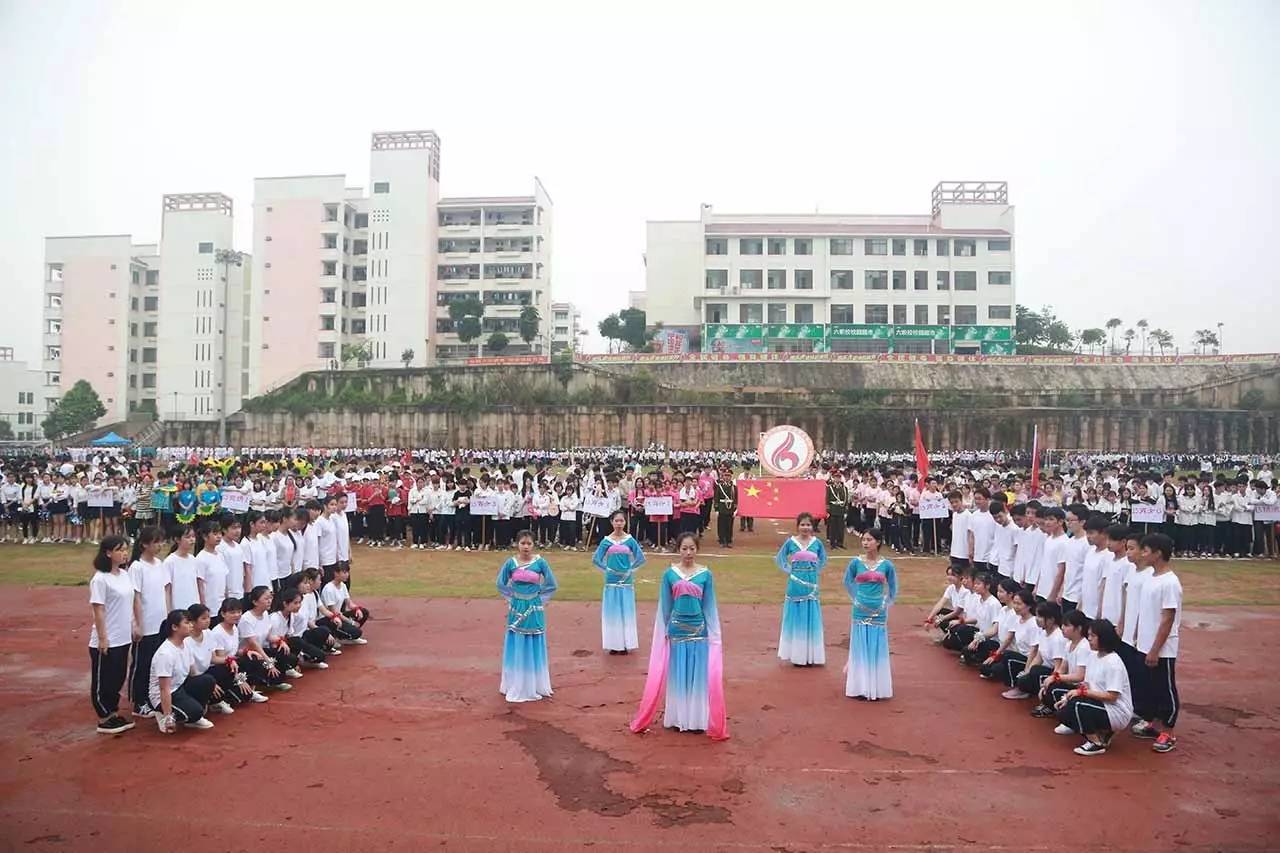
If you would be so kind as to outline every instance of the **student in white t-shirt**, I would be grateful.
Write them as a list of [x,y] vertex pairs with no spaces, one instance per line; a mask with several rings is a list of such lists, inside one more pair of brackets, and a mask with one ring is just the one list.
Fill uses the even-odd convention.
[[965,509],[961,491],[953,490],[948,496],[952,512],[951,519],[951,539],[949,552],[950,562],[953,566],[962,567],[970,565],[971,544],[970,529],[971,516],[969,511]]
[[99,720],[96,732],[104,734],[121,734],[135,725],[118,715],[120,692],[126,681],[131,644],[141,634],[136,619],[140,612],[132,581],[123,568],[130,556],[127,540],[119,536],[107,536],[101,542],[93,561],[95,572],[89,583],[89,600],[92,616],[89,646],[91,669],[90,697]]
[[1017,617],[1011,605],[1013,595],[1021,588],[1019,584],[1010,578],[1004,578],[995,587],[995,597],[999,604],[994,621],[990,626],[979,633],[962,652],[962,660],[969,665],[977,665],[985,662],[1001,645],[1005,638],[1011,631]]
[[1105,532],[1106,554],[1102,559],[1101,599],[1099,616],[1117,625],[1121,624],[1124,607],[1125,579],[1133,567],[1126,557],[1126,539],[1129,529],[1123,524],[1110,524]]
[[963,596],[962,575],[960,567],[950,563],[946,569],[947,585],[939,599],[931,609],[924,622],[925,627],[933,626],[942,629],[943,637],[939,637],[937,641],[941,643],[949,624],[960,616]]
[[1063,590],[1066,572],[1067,550],[1069,540],[1064,531],[1066,513],[1058,507],[1046,507],[1039,513],[1042,520],[1042,529],[1046,537],[1038,564],[1038,572],[1034,588],[1036,600],[1059,601]]
[[[1065,615],[1061,629],[1066,641],[1065,649],[1056,669],[1045,681],[1040,693],[1040,703],[1032,712],[1032,716],[1045,718],[1056,717],[1055,705],[1068,692],[1086,680],[1086,667],[1095,657],[1088,640],[1088,631],[1091,621],[1081,610],[1077,609]],[[1054,731],[1059,734],[1070,734],[1072,730],[1062,725]]]
[[[299,588],[303,595],[302,615],[307,619],[309,628],[314,629],[315,634],[311,641],[324,646],[330,655],[341,655],[340,642],[353,642],[362,637],[362,630],[354,621],[344,616],[336,609],[332,609],[323,603],[321,593],[322,583],[319,569],[306,569],[300,579]],[[327,637],[324,643],[320,642],[322,630]]]
[[294,524],[293,513],[287,509],[269,513],[269,527],[275,528],[268,535],[274,558],[274,570],[273,585],[282,589],[288,585],[293,573],[294,541],[290,533]]
[[980,674],[986,678],[997,678],[1008,688],[1013,687],[1035,645],[1039,640],[1041,632],[1035,616],[1036,601],[1033,594],[1028,590],[1023,589],[1014,594],[1011,604],[1016,617],[998,649],[984,663]]
[[1085,537],[1088,544],[1080,571],[1078,607],[1091,619],[1099,618],[1101,614],[1102,592],[1106,565],[1112,562],[1112,555],[1107,546],[1106,530],[1109,525],[1108,520],[1099,514],[1089,518],[1084,525]]
[[[268,639],[271,644],[279,646],[281,642],[298,661],[300,665],[304,664],[319,669],[327,669],[326,652],[323,646],[308,641],[302,635],[308,630],[306,618],[300,613],[303,597],[298,587],[290,587],[282,592],[280,598],[281,608],[270,615],[270,626]],[[286,677],[302,677],[299,669],[296,675],[286,670]]]
[[198,571],[194,551],[196,536],[194,529],[186,525],[181,530],[169,554],[164,561],[169,605],[174,610],[182,610],[194,603],[201,603],[198,582]]
[[211,518],[200,521],[197,529],[197,540],[203,546],[196,556],[196,574],[200,602],[207,607],[211,604],[216,607],[226,597],[228,573],[224,559],[217,549],[221,541],[221,528],[218,522]]
[[228,699],[233,705],[249,702],[260,703],[268,701],[267,697],[256,690],[249,679],[249,672],[251,668],[240,654],[240,638],[238,624],[243,611],[243,603],[241,597],[228,597],[220,604],[218,624],[208,630],[212,638],[213,653],[209,671],[215,677],[215,681],[229,694]]
[[246,602],[248,608],[242,613],[239,624],[240,653],[251,682],[261,686],[270,686],[283,691],[292,689],[285,679],[291,669],[296,671],[297,662],[286,646],[282,649],[279,643],[271,643],[271,621],[269,611],[275,598],[268,585],[255,586],[249,593]]
[[239,694],[235,689],[229,670],[213,670],[214,660],[219,648],[218,641],[210,628],[211,619],[209,608],[202,604],[194,604],[187,609],[186,614],[192,625],[191,633],[184,639],[183,646],[191,662],[191,675],[202,675],[207,673],[215,680],[206,710],[222,714],[230,714],[234,712],[232,704],[239,701]]
[[1000,611],[1001,604],[998,598],[990,593],[990,586],[993,576],[987,572],[980,571],[972,573],[970,583],[972,588],[966,596],[961,619],[952,624],[942,643],[943,647],[958,652],[972,643],[979,634],[986,635],[992,631]]
[[1086,665],[1086,681],[1066,693],[1056,706],[1060,723],[1069,729],[1085,736],[1086,740],[1073,751],[1078,755],[1091,756],[1105,753],[1115,733],[1127,724],[1133,713],[1132,696],[1126,670],[1117,653],[1120,643],[1120,639],[1111,623],[1105,620],[1095,620],[1089,628],[1089,642],[1096,658]]
[[1023,669],[1012,687],[1001,695],[1004,699],[1021,700],[1039,693],[1043,679],[1047,679],[1057,668],[1065,652],[1066,640],[1060,628],[1061,620],[1061,607],[1054,602],[1045,602],[1036,606],[1036,620],[1040,633]]
[[1076,608],[1080,602],[1084,561],[1092,548],[1092,541],[1086,532],[1086,523],[1088,516],[1087,507],[1075,503],[1066,510],[1066,527],[1069,534],[1069,538],[1063,549],[1065,561],[1065,571],[1059,601],[1064,613]]
[[1141,544],[1143,562],[1152,567],[1153,573],[1142,588],[1138,604],[1136,646],[1147,670],[1147,676],[1136,699],[1139,722],[1132,730],[1135,736],[1155,739],[1152,750],[1162,753],[1172,751],[1178,741],[1172,734],[1180,707],[1175,667],[1178,651],[1183,592],[1180,582],[1170,564],[1174,547],[1172,539],[1165,534],[1155,533],[1142,537]]
[[241,523],[238,517],[227,515],[222,524],[222,538],[217,547],[217,552],[222,558],[227,569],[226,588],[226,597],[243,598],[245,591],[246,564],[245,547],[241,540]]
[[151,658],[162,642],[161,627],[171,609],[167,569],[159,553],[166,539],[159,526],[149,526],[141,529],[134,543],[129,573],[136,595],[135,603],[141,636],[133,645],[130,666],[129,696],[134,716],[149,719],[155,715],[147,699]]
[[[335,570],[334,579],[325,585],[321,594],[322,603],[331,611],[338,613],[354,622],[362,628],[369,617],[368,609],[356,604],[350,598],[345,582],[349,571],[341,565]],[[359,639],[349,641],[358,644],[363,644],[368,641],[361,636]]]
[[203,715],[215,685],[213,676],[207,674],[193,675],[192,659],[184,647],[184,641],[191,634],[192,625],[184,610],[175,609],[167,615],[162,632],[165,638],[152,659],[148,695],[151,706],[156,709],[157,726],[162,734],[176,733],[178,722],[190,728],[209,729],[214,725]]

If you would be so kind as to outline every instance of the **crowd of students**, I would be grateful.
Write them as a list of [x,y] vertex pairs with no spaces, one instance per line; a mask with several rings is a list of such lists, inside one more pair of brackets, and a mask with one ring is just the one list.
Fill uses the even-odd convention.
[[1081,735],[1085,739],[1073,750],[1084,757],[1105,754],[1116,734],[1128,729],[1134,737],[1152,740],[1154,752],[1170,752],[1178,743],[1173,733],[1180,709],[1176,673],[1183,590],[1171,564],[1175,542],[1163,532],[1146,533],[1079,504],[1048,507],[1035,500],[1010,506],[991,498],[980,488],[981,508],[959,509],[953,517],[953,532],[962,545],[953,543],[947,585],[924,624],[939,631],[935,640],[986,679],[1002,683],[1006,700],[1032,702],[1031,716],[1056,720],[1056,735]]
[[[99,541],[88,592],[92,618],[89,640],[92,702],[101,734],[120,734],[134,727],[133,718],[155,719],[161,733],[171,734],[179,727],[212,729],[211,714],[233,714],[238,707],[268,701],[267,691],[287,691],[306,669],[325,670],[347,645],[366,644],[362,631],[370,612],[351,598],[349,587],[351,566],[344,514],[336,512],[337,498],[313,500],[295,512],[250,512],[244,520],[234,515],[208,516],[191,525],[141,527],[131,539],[112,533]],[[120,713],[121,690],[127,691],[130,712]]]

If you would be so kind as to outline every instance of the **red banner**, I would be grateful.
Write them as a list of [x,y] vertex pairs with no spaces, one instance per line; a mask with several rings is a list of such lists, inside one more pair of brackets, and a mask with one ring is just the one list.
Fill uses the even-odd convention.
[[818,479],[795,479],[771,478],[771,479],[741,480],[737,482],[738,503],[738,515],[755,518],[781,518],[794,519],[800,512],[808,512],[816,518],[826,517],[826,482]]

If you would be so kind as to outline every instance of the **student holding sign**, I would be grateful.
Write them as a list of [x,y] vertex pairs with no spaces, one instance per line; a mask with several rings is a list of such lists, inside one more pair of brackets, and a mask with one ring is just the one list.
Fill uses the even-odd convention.
[[629,649],[638,648],[634,582],[635,571],[646,561],[638,542],[626,530],[626,515],[618,510],[611,515],[612,532],[601,540],[593,556],[592,564],[605,574],[601,610],[603,648],[611,654],[627,654]]

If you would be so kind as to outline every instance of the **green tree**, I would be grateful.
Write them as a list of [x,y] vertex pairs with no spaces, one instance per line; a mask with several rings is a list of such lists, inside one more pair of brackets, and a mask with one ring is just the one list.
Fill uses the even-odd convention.
[[1173,346],[1173,335],[1169,332],[1161,328],[1157,328],[1150,332],[1150,337],[1159,350],[1160,355],[1164,355],[1166,349]]
[[1015,333],[1016,342],[1021,347],[1042,345],[1047,340],[1047,325],[1041,312],[1035,312],[1019,304],[1016,308]]
[[482,321],[484,310],[484,306],[480,299],[474,296],[468,296],[467,298],[449,303],[448,309],[449,314],[454,323],[454,329],[460,341],[465,344],[475,340],[481,335],[483,330]]
[[1136,336],[1136,331],[1132,328],[1130,328],[1125,330],[1123,337],[1126,343],[1125,354],[1130,354],[1132,343]]
[[1145,354],[1147,350],[1147,342],[1149,323],[1146,319],[1140,319],[1136,324],[1137,327],[1141,336],[1140,348],[1142,353]]
[[1079,337],[1079,340],[1082,346],[1088,347],[1090,352],[1094,352],[1095,348],[1103,344],[1106,339],[1106,332],[1102,329],[1097,327],[1082,330]]
[[407,348],[402,351],[400,359],[406,369],[410,366],[415,356],[415,351],[411,348]]
[[6,420],[0,420],[0,440],[13,440],[14,434],[11,424]]
[[608,343],[610,352],[614,351],[617,345],[622,339],[622,324],[617,314],[611,314],[599,322],[597,327],[600,334]]
[[1207,353],[1210,347],[1216,348],[1219,344],[1219,340],[1215,332],[1209,329],[1195,330],[1194,337],[1194,342],[1197,348],[1200,353]]
[[533,341],[540,334],[542,318],[536,306],[528,305],[522,308],[518,321],[518,331],[521,338],[527,345],[531,345]]
[[372,359],[372,346],[370,341],[358,344],[343,344],[340,353],[340,362],[344,368],[352,362],[366,362]]
[[645,312],[639,309],[627,308],[607,317],[599,323],[598,328],[602,337],[612,341],[616,341],[635,352],[645,351],[657,333],[657,327],[649,330]]
[[492,353],[500,353],[508,347],[509,343],[509,337],[503,333],[496,331],[490,335],[487,341],[488,350]]
[[1074,341],[1074,336],[1065,322],[1055,318],[1050,320],[1046,328],[1046,344],[1051,350],[1068,351],[1072,348]]
[[86,430],[92,427],[97,420],[106,414],[106,410],[96,392],[86,380],[79,380],[63,396],[54,409],[42,422],[42,428],[46,437],[52,439]]
[[1113,355],[1116,350],[1116,344],[1115,339],[1116,331],[1122,324],[1122,319],[1112,317],[1106,321],[1105,326],[1110,331],[1110,350]]

